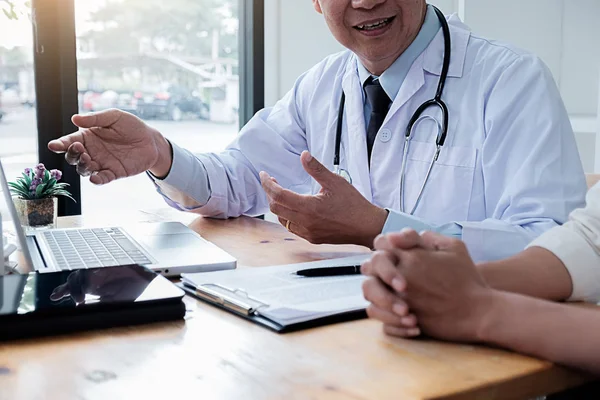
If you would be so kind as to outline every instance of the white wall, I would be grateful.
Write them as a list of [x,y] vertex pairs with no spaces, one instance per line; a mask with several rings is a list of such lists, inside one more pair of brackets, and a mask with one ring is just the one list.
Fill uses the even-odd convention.
[[510,42],[536,53],[546,62],[552,72],[559,87],[568,111],[571,116],[585,170],[591,172],[600,166],[600,154],[595,153],[596,136],[595,121],[598,108],[600,69],[600,45],[597,40],[600,36],[600,0],[460,0],[464,5],[465,12],[464,19],[477,34]]
[[314,10],[311,0],[265,0],[265,101],[266,105],[272,105],[290,89],[298,77],[328,55],[344,49],[333,37],[328,29],[323,17]]
[[[572,117],[585,169],[591,172],[594,168],[596,138],[594,121],[599,107],[600,65],[600,0],[429,0],[448,14],[457,12],[477,35],[509,42],[534,52],[544,60],[551,70],[558,84],[569,112]],[[342,49],[329,32],[322,16],[314,11],[311,0],[266,0],[265,8],[266,42],[266,104],[272,104],[290,89],[297,77],[327,55]],[[600,169],[600,155],[597,163]]]

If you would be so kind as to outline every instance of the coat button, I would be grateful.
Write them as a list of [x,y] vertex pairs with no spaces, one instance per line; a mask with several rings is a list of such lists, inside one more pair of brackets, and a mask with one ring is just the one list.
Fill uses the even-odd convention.
[[392,132],[388,129],[383,129],[379,134],[380,141],[386,143],[390,141],[392,136]]

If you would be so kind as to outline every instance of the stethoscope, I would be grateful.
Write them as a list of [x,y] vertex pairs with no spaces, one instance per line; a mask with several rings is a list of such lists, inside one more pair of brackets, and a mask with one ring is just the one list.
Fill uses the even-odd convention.
[[[413,215],[418,206],[434,165],[438,158],[445,141],[447,135],[448,125],[448,109],[446,104],[441,98],[444,90],[449,68],[451,56],[451,43],[449,27],[444,15],[438,8],[433,7],[442,26],[444,38],[444,55],[442,72],[440,77],[436,94],[434,98],[424,103],[418,108],[409,121],[405,134],[405,141],[402,165],[400,174],[400,189],[401,211],[405,213],[404,196],[405,175],[407,159],[413,128],[417,121],[425,118],[434,120],[438,126],[438,134],[436,140],[436,150],[430,164],[424,181],[421,187],[414,206],[409,214]],[[350,174],[346,169],[340,168],[340,155],[342,131],[344,109],[345,103],[345,94],[342,90],[342,94],[338,111],[338,117],[336,131],[336,139],[334,159],[333,164],[335,173],[342,177],[352,185],[352,179]],[[437,107],[441,110],[442,116],[442,124],[440,125],[433,117],[427,116],[422,116],[425,110],[431,107]]]

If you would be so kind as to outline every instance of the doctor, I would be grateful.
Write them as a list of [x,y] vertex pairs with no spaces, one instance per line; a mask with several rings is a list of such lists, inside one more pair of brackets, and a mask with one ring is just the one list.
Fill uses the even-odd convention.
[[313,0],[314,8],[323,15],[332,33],[348,50],[328,57],[300,77],[290,91],[273,107],[258,112],[224,153],[195,156],[170,142],[138,118],[115,109],[72,118],[80,131],[48,143],[51,151],[66,152],[66,159],[97,185],[146,171],[171,206],[211,217],[223,218],[262,214],[270,208],[288,230],[315,243],[352,243],[371,246],[377,234],[410,227],[418,231],[429,229],[464,240],[475,260],[497,259],[514,254],[545,230],[564,222],[572,209],[583,205],[586,188],[582,168],[567,114],[549,70],[538,58],[522,50],[474,35],[455,15],[447,19],[423,0]]

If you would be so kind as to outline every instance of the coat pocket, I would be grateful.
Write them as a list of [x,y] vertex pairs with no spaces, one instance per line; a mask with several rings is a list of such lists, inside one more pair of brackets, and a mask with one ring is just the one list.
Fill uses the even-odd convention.
[[[426,183],[418,206],[414,215],[436,225],[447,223],[453,221],[464,221],[468,218],[477,159],[477,148],[443,146],[438,159],[433,166],[431,173]],[[410,212],[414,207],[436,150],[436,145],[432,143],[416,142],[411,141],[409,150],[405,176],[405,190],[404,197],[405,211]]]

